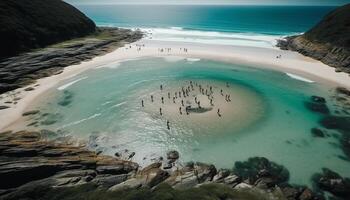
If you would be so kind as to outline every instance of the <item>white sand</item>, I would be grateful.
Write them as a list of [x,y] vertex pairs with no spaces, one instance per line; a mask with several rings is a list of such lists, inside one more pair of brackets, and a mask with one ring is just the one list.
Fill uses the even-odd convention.
[[[143,57],[165,57],[169,59],[181,59],[186,58],[194,62],[200,59],[209,59],[240,64],[257,67],[262,67],[282,71],[293,75],[301,80],[315,81],[319,83],[350,88],[350,77],[345,73],[336,73],[334,68],[328,66],[320,62],[291,51],[283,51],[278,49],[253,47],[218,45],[213,45],[193,43],[157,41],[144,39],[132,44],[132,48],[121,48],[103,56],[97,57],[90,61],[64,68],[63,73],[38,80],[33,86],[39,84],[33,91],[26,91],[22,88],[0,95],[3,97],[0,101],[0,105],[8,105],[12,107],[0,111],[0,130],[5,130],[18,120],[20,120],[23,112],[30,110],[30,106],[36,98],[43,98],[43,94],[49,89],[53,87],[58,87],[59,82],[72,77],[88,69],[99,67],[112,63],[117,63],[126,60],[135,59]],[[5,104],[6,101],[13,101],[17,98],[21,98],[16,105],[12,104]],[[137,51],[135,44],[145,44],[141,51]],[[160,52],[159,48],[171,48],[172,50],[168,52]],[[182,48],[187,48],[189,52],[184,52]],[[277,55],[282,55],[281,59],[276,58]]]

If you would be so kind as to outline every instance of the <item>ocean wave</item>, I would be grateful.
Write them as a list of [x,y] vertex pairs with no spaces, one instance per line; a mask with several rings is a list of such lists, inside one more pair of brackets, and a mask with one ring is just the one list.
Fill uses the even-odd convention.
[[181,27],[170,27],[170,29],[177,30],[183,30],[183,28]]
[[187,58],[186,60],[189,62],[196,62],[202,60],[199,58]]
[[76,80],[70,82],[57,88],[59,90],[63,90],[78,82],[87,78],[89,77],[83,77],[81,78],[80,78]]
[[114,108],[119,107],[127,103],[128,102],[124,102],[111,106],[111,108]]
[[101,115],[101,113],[96,113],[98,114],[95,114],[87,118],[82,119],[68,124],[62,126],[61,128],[64,128],[79,124],[88,120],[90,120],[97,117]]
[[282,35],[274,35],[251,33],[245,33],[223,32],[212,31],[192,30],[186,29],[179,27],[172,27],[170,28],[142,28],[139,30],[149,33],[149,39],[152,38],[152,40],[168,41],[191,42],[209,44],[231,45],[242,46],[251,46],[266,47],[271,48],[275,46],[278,40],[286,36]]
[[294,74],[288,73],[285,74],[291,78],[305,82],[310,83],[314,83],[315,81],[308,79],[305,78]]

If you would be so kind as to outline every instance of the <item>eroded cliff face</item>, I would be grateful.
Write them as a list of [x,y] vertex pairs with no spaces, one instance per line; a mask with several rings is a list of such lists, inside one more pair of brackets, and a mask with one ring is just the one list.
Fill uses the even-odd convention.
[[324,63],[332,67],[336,68],[336,71],[350,73],[350,52],[348,48],[335,46],[331,44],[327,43],[326,44],[313,41],[305,38],[302,34],[301,36],[289,37],[284,40],[280,40],[278,43],[279,47],[284,50],[289,50],[296,51],[306,56],[311,57]]
[[279,41],[277,46],[284,50],[291,50],[296,51],[306,56],[308,56],[318,60],[330,66],[335,67],[337,71],[341,71],[345,72],[350,73],[350,3],[331,12],[327,15],[314,27],[302,35],[289,37]]

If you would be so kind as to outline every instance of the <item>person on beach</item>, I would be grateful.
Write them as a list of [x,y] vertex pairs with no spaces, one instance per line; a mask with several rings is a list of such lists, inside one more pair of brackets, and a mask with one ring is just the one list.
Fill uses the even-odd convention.
[[175,92],[175,98],[177,98],[177,92]]
[[142,107],[144,107],[144,102],[145,101],[141,100]]
[[170,123],[167,119],[167,129],[170,130]]
[[160,88],[160,90],[163,90],[163,87],[161,83]]
[[220,110],[219,108],[217,112],[217,113],[219,117],[221,117]]
[[181,98],[181,92],[179,92],[179,98]]
[[231,101],[230,96],[229,94],[228,96],[228,101],[230,102]]
[[198,108],[201,108],[200,101],[198,101],[198,102],[197,105],[198,103]]
[[197,105],[197,97],[195,97],[195,102]]
[[160,115],[162,115],[162,108],[159,109]]
[[223,97],[223,90],[221,88],[220,92]]
[[168,92],[168,99],[170,99],[170,92]]
[[211,106],[214,106],[213,101],[213,99],[210,99],[210,102]]
[[173,103],[177,103],[175,101],[175,97],[173,97]]
[[182,114],[182,109],[183,108],[179,107],[179,112],[181,116]]
[[164,97],[161,97],[162,104],[164,104]]
[[151,95],[151,102],[155,101],[153,99],[153,95]]
[[184,101],[182,99],[181,102],[182,106],[184,106]]

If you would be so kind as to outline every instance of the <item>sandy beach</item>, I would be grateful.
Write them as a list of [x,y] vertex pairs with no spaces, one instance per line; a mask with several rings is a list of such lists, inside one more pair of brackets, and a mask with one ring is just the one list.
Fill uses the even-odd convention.
[[[281,71],[286,73],[293,78],[308,82],[316,82],[333,86],[341,86],[350,88],[350,78],[348,74],[335,72],[335,69],[320,62],[291,51],[283,51],[276,48],[247,47],[243,46],[215,45],[179,42],[160,41],[144,39],[137,42],[118,49],[103,56],[97,57],[90,61],[79,64],[66,67],[62,73],[49,77],[38,80],[35,84],[28,86],[36,89],[28,92],[23,89],[28,87],[18,89],[1,95],[0,104],[11,106],[8,109],[0,110],[0,130],[4,131],[10,129],[11,125],[21,118],[23,112],[32,110],[30,106],[37,98],[44,98],[45,92],[49,89],[57,86],[62,81],[71,78],[84,71],[89,69],[101,67],[111,63],[116,63],[131,59],[137,59],[145,57],[165,57],[168,59],[187,59],[191,60],[202,59],[208,59],[244,65],[253,67],[264,68]],[[275,58],[280,55],[282,58]],[[188,51],[184,51],[185,47]]]

